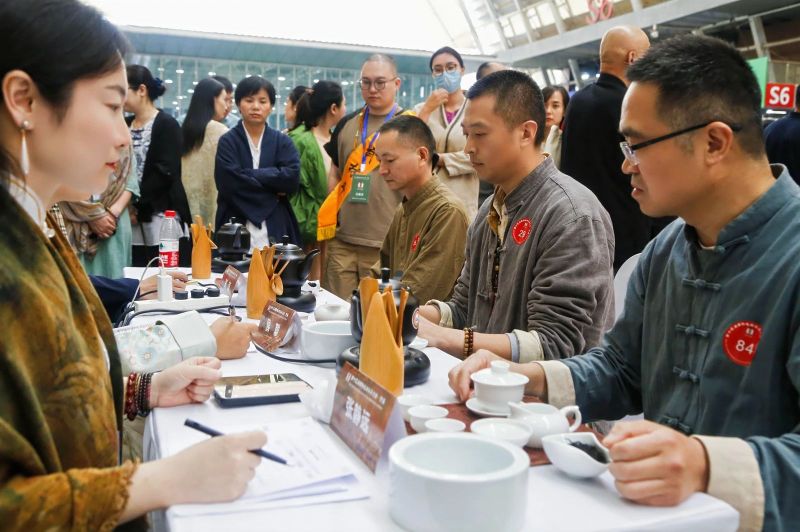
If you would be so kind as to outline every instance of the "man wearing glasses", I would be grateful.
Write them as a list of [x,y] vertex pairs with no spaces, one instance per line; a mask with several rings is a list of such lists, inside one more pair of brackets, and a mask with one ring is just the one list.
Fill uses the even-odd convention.
[[395,116],[408,113],[396,104],[396,94],[401,84],[394,59],[384,54],[374,54],[363,63],[359,82],[365,107],[345,117],[337,124],[325,149],[332,161],[329,177],[330,194],[321,207],[318,218],[318,241],[328,240],[324,287],[343,299],[348,299],[362,277],[370,277],[370,267],[379,260],[380,249],[396,208],[402,198],[401,193],[391,191],[378,173],[379,161],[375,154],[375,144],[380,126]]
[[[643,411],[646,420],[617,424],[604,441],[614,462],[609,466],[621,495],[645,505],[676,505],[695,492],[706,492],[726,501],[740,512],[740,530],[800,530],[800,376],[800,189],[782,165],[769,166],[764,147],[760,115],[761,93],[755,77],[741,54],[725,42],[702,36],[687,35],[659,43],[627,71],[631,83],[623,103],[621,120],[623,171],[630,176],[631,193],[646,215],[679,217],[646,246],[630,280],[622,314],[599,347],[567,360],[515,365],[511,369],[530,376],[527,391],[556,406],[578,404],[585,420],[614,419]],[[469,374],[488,365],[497,356],[482,351],[450,372],[451,385],[462,399],[469,394]]]

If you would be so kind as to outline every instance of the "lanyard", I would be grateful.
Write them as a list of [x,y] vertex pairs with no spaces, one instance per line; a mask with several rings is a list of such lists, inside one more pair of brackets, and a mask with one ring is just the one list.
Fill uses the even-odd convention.
[[[369,113],[369,107],[365,106],[364,114],[363,112],[362,116],[361,143],[364,147],[361,164],[361,172],[363,173],[366,168],[367,156],[369,152],[373,147],[379,135],[377,130],[368,144],[370,145],[366,145]],[[395,104],[390,112],[385,118],[384,123],[390,120],[394,115],[397,110],[397,104]]]

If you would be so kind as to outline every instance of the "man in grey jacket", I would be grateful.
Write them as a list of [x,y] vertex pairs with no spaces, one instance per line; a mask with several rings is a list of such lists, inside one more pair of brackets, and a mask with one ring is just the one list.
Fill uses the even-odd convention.
[[[620,129],[625,138],[623,170],[630,176],[633,195],[646,215],[680,217],[645,247],[628,285],[623,312],[600,346],[568,360],[512,365],[512,369],[530,376],[527,392],[557,406],[578,404],[585,420],[612,419],[643,411],[646,420],[617,424],[605,440],[613,461],[609,468],[623,497],[643,504],[661,506],[676,505],[694,493],[704,491],[729,503],[740,512],[740,530],[800,531],[800,333],[800,189],[782,165],[769,166],[764,147],[760,116],[761,93],[755,76],[738,50],[721,40],[687,34],[658,44],[627,71],[632,83],[623,102]],[[489,365],[495,356],[483,350],[451,371],[449,382],[463,400],[469,395],[469,374]]]
[[560,171],[541,150],[544,134],[545,110],[541,92],[535,82],[524,73],[508,70],[494,73],[478,81],[468,92],[463,128],[467,138],[465,150],[479,176],[497,187],[492,201],[485,202],[468,231],[465,263],[450,302],[431,301],[420,309],[419,335],[436,347],[456,356],[465,356],[478,348],[489,349],[514,362],[568,357],[598,344],[602,334],[613,322],[612,266],[614,251],[614,236],[609,216],[592,192]]

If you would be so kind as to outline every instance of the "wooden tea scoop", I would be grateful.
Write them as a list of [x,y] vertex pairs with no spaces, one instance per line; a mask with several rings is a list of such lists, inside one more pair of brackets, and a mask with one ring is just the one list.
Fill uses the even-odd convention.
[[276,275],[278,276],[282,275],[282,274],[290,262],[288,259],[281,268],[280,271],[278,271]]
[[288,261],[282,266],[281,270],[276,273],[272,276],[272,285],[274,292],[278,295],[282,295],[284,288],[282,280],[281,275],[288,265],[290,261],[286,260]]
[[272,278],[274,271],[273,265],[274,253],[275,249],[271,246],[266,246],[262,251],[262,255],[264,266],[267,276],[267,277]]
[[208,234],[212,249],[218,249],[217,247],[211,238],[214,232],[213,230],[213,226],[210,222],[208,225]]
[[400,303],[398,313],[396,335],[396,343],[401,346],[403,345],[402,336],[403,332],[404,312],[405,308],[408,298],[408,291],[404,288],[402,288],[400,294]]

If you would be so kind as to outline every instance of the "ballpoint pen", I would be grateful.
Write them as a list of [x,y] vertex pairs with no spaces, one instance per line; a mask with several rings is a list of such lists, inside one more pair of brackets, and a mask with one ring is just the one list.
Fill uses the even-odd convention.
[[[201,424],[193,420],[186,418],[184,425],[199,431],[212,437],[223,436],[224,434],[216,430]],[[248,451],[262,457],[279,463],[284,465],[288,465],[286,460],[276,455],[262,449],[257,449]]]

